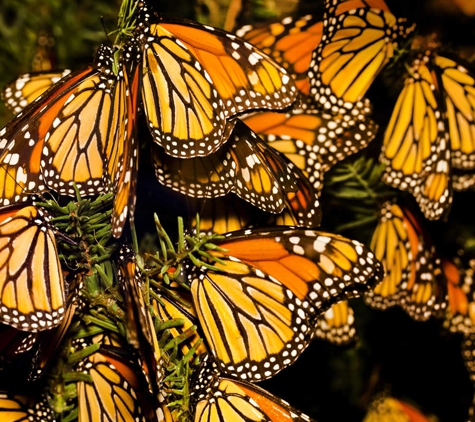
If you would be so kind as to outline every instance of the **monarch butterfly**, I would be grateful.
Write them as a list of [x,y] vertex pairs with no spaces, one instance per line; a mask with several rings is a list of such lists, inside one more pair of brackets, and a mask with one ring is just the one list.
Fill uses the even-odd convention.
[[28,395],[23,392],[18,394],[10,391],[0,390],[0,419],[5,422],[46,422],[55,420],[54,414],[44,395]]
[[116,192],[112,222],[114,236],[120,237],[127,214],[133,215],[134,200],[135,174],[138,158],[134,135],[138,88],[138,72],[132,71],[130,87],[125,63],[121,63],[117,77],[112,70],[114,61],[112,48],[102,45],[96,54],[94,63],[66,76],[44,93],[9,122],[0,132],[0,205],[26,200],[29,194],[50,189],[62,194],[76,197],[75,184],[82,196],[92,195],[111,190]]
[[124,244],[119,251],[118,266],[119,284],[122,289],[125,302],[128,340],[138,353],[140,362],[142,364],[149,387],[150,392],[158,399],[159,393],[164,376],[164,372],[162,366],[162,359],[153,321],[145,302],[141,288],[142,282],[141,283],[140,271],[136,264],[135,256],[132,250]]
[[268,378],[293,362],[305,348],[313,335],[315,319],[333,304],[345,299],[358,296],[376,280],[382,277],[382,269],[372,253],[360,243],[336,235],[313,230],[283,227],[236,231],[225,235],[225,240],[215,242],[224,252],[212,252],[223,261],[216,264],[221,271],[203,269],[190,275],[191,290],[197,314],[211,352],[215,356],[220,370],[229,375],[252,381],[256,381]]
[[244,421],[274,422],[283,421],[314,421],[310,417],[304,414],[286,402],[254,384],[244,380],[232,379],[220,373],[217,364],[211,360],[211,356],[206,355],[192,380],[191,393],[191,406],[195,422]]
[[[352,340],[355,336],[356,331],[354,327],[354,313],[346,300],[333,305],[324,315],[318,318],[317,327],[315,331],[316,336],[336,344],[345,344]],[[248,219],[242,220],[242,213],[236,212],[236,206],[242,205],[242,203],[235,201],[230,210],[231,216],[225,219],[221,214],[210,220],[207,219],[203,220],[203,213],[201,213],[200,220],[200,230],[204,232],[222,234],[233,230],[237,231],[250,225]],[[292,213],[286,210],[280,215],[275,216],[273,223],[276,225],[285,225],[290,220],[292,225],[296,223]],[[226,207],[227,203],[221,203],[218,208],[221,212]],[[215,211],[217,207],[213,202],[210,209]],[[310,224],[303,224],[304,226],[315,227]],[[320,225],[320,220],[317,220],[316,226]],[[233,229],[227,231],[231,226]],[[298,200],[298,195],[295,199]],[[287,195],[294,195],[292,193]]]
[[[215,233],[220,234],[255,226],[281,225],[314,228],[319,226],[321,221],[321,210],[318,196],[310,183],[300,170],[293,165],[288,159],[282,157],[294,174],[297,182],[297,190],[293,192],[287,192],[283,198],[285,209],[279,214],[271,214],[258,211],[247,203],[231,194],[226,197],[196,201],[191,207],[200,216],[200,231],[206,233]],[[192,226],[196,227],[196,220],[192,219]]]
[[444,117],[437,101],[435,89],[435,82],[427,65],[429,57],[425,55],[416,59],[411,70],[413,76],[406,78],[405,85],[398,99],[385,134],[381,157],[381,161],[389,166],[383,176],[383,180],[388,184],[394,187],[409,191],[415,198],[426,218],[433,220],[438,219],[447,214],[452,200],[452,186],[450,182],[450,152]]
[[73,345],[76,351],[92,344],[100,344],[100,349],[79,363],[77,371],[90,375],[92,382],[82,381],[77,382],[77,396],[78,420],[83,422],[94,421],[142,421],[155,420],[154,412],[151,408],[153,402],[147,394],[144,385],[145,380],[141,377],[142,372],[130,358],[126,351],[127,347],[114,333],[98,334],[91,339],[84,339],[76,340]]
[[314,107],[310,106],[305,109],[295,109],[286,114],[271,112],[257,113],[243,119],[246,124],[271,146],[285,155],[300,169],[313,185],[317,195],[322,191],[324,175],[333,165],[361,149],[366,147],[376,134],[377,126],[372,120],[360,115],[350,119],[325,113]]
[[384,395],[374,400],[370,406],[362,422],[430,422],[432,419],[425,415],[417,408],[402,400],[387,396]]
[[311,307],[309,311],[313,316],[317,316],[325,311],[334,303],[360,295],[363,291],[371,289],[371,284],[381,280],[383,273],[382,267],[371,251],[359,242],[336,234],[309,229],[280,226],[282,227],[249,229],[224,234],[225,239],[215,242],[220,247],[226,249],[226,252],[215,252],[217,256],[227,256],[237,258],[276,279],[280,281],[302,301],[309,300]]
[[382,282],[364,295],[365,302],[371,307],[383,310],[398,303],[415,320],[427,320],[433,313],[437,314],[446,307],[446,282],[440,266],[440,260],[436,257],[434,247],[427,241],[421,225],[409,210],[391,202],[386,202],[382,207],[378,224],[372,236],[370,248],[374,251],[376,258],[382,262],[386,272]]
[[451,332],[459,332],[467,334],[471,330],[475,320],[475,303],[473,295],[474,288],[473,271],[473,264],[471,261],[468,267],[465,267],[458,258],[451,260],[444,258],[442,261],[442,266],[443,272],[447,281],[447,292],[448,300],[447,313],[445,317],[444,324]]
[[17,204],[0,208],[0,251],[2,258],[0,265],[1,270],[0,283],[0,321],[21,330],[35,332],[50,329],[60,324],[64,317],[66,298],[66,289],[59,260],[55,236],[53,230],[48,224],[48,217],[41,209],[29,204]]
[[370,247],[374,251],[375,255],[382,263],[385,269],[385,276],[382,282],[364,296],[366,303],[372,307],[383,310],[399,303],[403,299],[409,278],[415,276],[416,268],[415,256],[419,253],[420,244],[418,234],[400,206],[387,201],[381,209],[379,220],[372,237]]
[[306,15],[296,18],[286,17],[280,21],[268,23],[256,26],[246,25],[236,31],[236,34],[252,44],[274,59],[278,63],[282,65],[292,76],[299,91],[304,95],[308,96],[310,92],[310,83],[307,74],[311,61],[312,53],[321,41],[323,26],[323,22],[311,15]]
[[364,95],[378,74],[391,58],[400,42],[409,36],[414,29],[414,25],[409,25],[405,19],[395,17],[388,9],[383,0],[354,1],[350,0],[325,0],[325,7],[322,40],[313,53],[308,74],[310,81],[310,94],[314,101],[326,110],[330,110],[336,114],[348,112],[348,110],[361,108]]
[[[475,95],[475,75],[467,67],[463,66],[460,59],[454,60],[430,43],[427,51],[418,55],[414,61],[410,75],[406,79],[404,87],[398,99],[385,135],[381,160],[389,166],[383,177],[385,182],[399,189],[407,190],[414,195],[426,218],[434,220],[445,217],[448,213],[451,205],[453,188],[465,191],[473,186],[473,174],[466,172],[475,168],[475,141],[473,133],[475,122],[475,108],[472,102]],[[452,174],[453,169],[458,169],[458,174]],[[418,107],[411,107],[417,103]]]
[[156,175],[160,183],[184,194],[194,197],[202,197],[211,198],[225,195],[229,192],[233,192],[246,201],[267,212],[280,213],[284,208],[285,192],[296,190],[296,180],[294,175],[280,155],[261,140],[239,120],[235,124],[234,130],[229,141],[216,152],[205,157],[197,157],[184,160],[171,157],[159,145],[153,145],[152,157]]
[[356,333],[354,312],[347,300],[344,300],[331,306],[322,316],[318,317],[315,330],[315,336],[322,339],[338,345],[348,344],[356,338]]
[[71,324],[78,306],[68,297],[68,304],[64,318],[59,326],[58,326],[53,329],[39,333],[35,347],[35,351],[31,360],[31,367],[29,370],[27,381],[33,382],[38,380],[45,375],[53,361],[58,355],[58,350],[61,343],[66,335]]
[[224,197],[204,199],[189,198],[190,205],[189,205],[191,220],[191,227],[197,227],[197,221],[195,215],[199,216],[199,232],[211,234],[216,232],[216,234],[239,230],[251,226],[254,221],[253,217],[258,213],[258,210],[232,193]]
[[1,97],[7,107],[15,114],[17,114],[63,77],[71,73],[71,70],[66,69],[62,71],[42,71],[27,73],[20,76],[5,86],[1,94]]
[[166,19],[143,6],[138,9],[136,29],[133,42],[141,49],[142,100],[149,127],[155,141],[163,147],[166,153],[175,157],[186,158],[205,156],[217,151],[227,140],[230,130],[228,119],[241,113],[256,109],[282,110],[296,101],[297,90],[293,81],[286,71],[269,57],[248,43],[227,32],[190,21]]
[[0,326],[0,359],[2,368],[6,366],[12,359],[21,354],[30,351],[37,342],[38,338],[38,333],[31,333],[18,330],[11,326],[2,324]]
[[249,265],[234,258],[221,258],[222,262],[215,265],[223,271],[199,271],[189,275],[192,296],[199,321],[209,348],[216,357],[220,369],[226,374],[252,381],[260,381],[271,377],[295,361],[307,346],[311,338],[309,315],[306,309],[309,305],[305,301],[301,302],[294,294],[279,281]]

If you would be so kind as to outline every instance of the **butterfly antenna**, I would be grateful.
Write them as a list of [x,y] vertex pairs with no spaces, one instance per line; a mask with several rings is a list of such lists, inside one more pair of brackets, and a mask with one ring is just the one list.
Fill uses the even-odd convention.
[[[198,200],[197,198],[191,198],[186,195],[184,195],[185,196],[186,212],[186,222],[187,228],[191,233],[192,231],[192,215],[196,210],[196,204]],[[186,184],[185,178],[181,170],[179,168],[178,172],[183,182],[183,184]]]
[[113,46],[114,44],[109,36],[111,33],[107,31],[106,24],[105,26],[104,16],[101,16],[100,19],[102,27],[107,39],[109,42],[110,46]]
[[[212,200],[210,201],[207,200],[212,198],[211,193],[212,192],[205,192],[205,194],[203,200],[202,199],[200,210],[196,212],[195,223],[195,228],[196,234],[198,237],[201,231],[200,222],[200,216],[205,216],[205,209],[207,205],[209,208],[213,206]],[[206,185],[206,190],[211,190],[211,183],[208,183],[207,187]],[[208,176],[208,180],[211,181],[212,171],[210,171]]]

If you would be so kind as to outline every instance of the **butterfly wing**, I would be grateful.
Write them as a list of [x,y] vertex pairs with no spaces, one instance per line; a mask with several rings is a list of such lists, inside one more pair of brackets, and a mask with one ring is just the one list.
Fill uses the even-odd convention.
[[447,281],[447,289],[448,301],[447,312],[444,319],[444,326],[448,328],[451,332],[460,332],[466,334],[472,330],[475,316],[475,303],[473,300],[473,266],[472,262],[467,268],[462,264],[459,259],[449,260],[443,258],[442,263],[443,272]]
[[[157,404],[149,394],[147,388],[147,383],[143,376],[143,372],[138,365],[134,355],[127,346],[124,338],[113,332],[104,331],[92,336],[75,338],[72,342],[72,347],[76,352],[82,352],[86,357],[73,368],[77,371],[86,374],[90,377],[89,381],[83,378],[76,383],[78,420],[84,422],[95,422],[136,421],[143,422],[147,421],[156,422],[156,415],[154,409]],[[96,350],[91,355],[91,349]]]
[[277,280],[249,265],[234,258],[223,258],[222,263],[216,264],[222,271],[203,270],[190,276],[191,291],[198,318],[211,352],[215,355],[220,369],[227,374],[251,381],[258,381],[269,378],[295,361],[308,344],[311,336],[306,306],[293,293]]
[[1,94],[1,98],[7,107],[15,114],[17,114],[58,81],[65,76],[72,72],[70,71],[72,70],[66,69],[62,71],[44,71],[27,73],[20,76],[5,86]]
[[377,126],[371,119],[365,118],[362,114],[350,119],[346,119],[341,116],[335,116],[324,112],[314,107],[309,106],[305,109],[295,109],[286,114],[271,112],[263,112],[254,114],[242,120],[271,146],[291,160],[305,174],[318,195],[323,187],[323,175],[336,163],[366,147],[376,134]]
[[402,297],[406,294],[405,291],[409,279],[416,271],[414,259],[418,252],[419,238],[413,227],[406,218],[402,210],[398,205],[387,202],[382,207],[379,220],[372,237],[370,247],[374,252],[377,259],[381,261],[385,270],[385,275],[381,283],[365,294],[364,298],[366,303],[373,308],[384,310],[399,303]]
[[451,151],[451,162],[454,168],[463,169],[471,169],[475,168],[475,78],[473,72],[461,64],[451,58],[447,57],[442,54],[435,54],[433,58],[433,64],[437,69],[437,73],[440,83],[439,83],[445,99],[445,109],[447,121],[448,137],[450,141]]
[[247,112],[257,109],[283,110],[294,103],[297,97],[297,91],[293,81],[289,74],[273,60],[257,48],[236,36],[219,29],[201,25],[191,21],[181,21],[163,20],[160,24],[172,33],[193,52],[212,79],[218,92],[226,107],[225,115],[227,118],[243,112]]
[[247,25],[237,30],[236,34],[263,51],[286,69],[292,76],[299,91],[304,95],[308,95],[310,91],[310,84],[307,74],[310,65],[312,54],[320,42],[322,36],[323,22],[317,20],[315,16],[310,15],[306,15],[298,18],[287,17],[280,21],[255,26]]
[[288,227],[275,227],[240,231],[226,234],[226,238],[217,244],[228,251],[217,254],[236,257],[284,284],[300,301],[307,301],[311,308],[307,310],[313,318],[327,311],[332,304],[360,295],[371,288],[374,283],[382,279],[383,272],[382,267],[370,250],[359,242],[334,234],[309,229]]
[[30,383],[38,380],[46,374],[54,360],[54,359],[58,357],[58,350],[71,325],[73,318],[78,307],[73,300],[68,300],[68,305],[63,319],[60,325],[50,330],[39,333],[35,347],[36,350],[31,360],[31,368],[29,369],[28,380]]
[[[471,381],[475,383],[475,332],[471,331],[465,335],[464,335],[462,343],[462,353],[463,359]],[[475,398],[474,400],[474,406],[475,404]]]
[[[29,352],[37,344],[39,337],[39,333],[32,333],[18,330],[9,325],[1,324],[0,327],[0,359],[8,364],[10,361],[15,359],[18,355]],[[1,366],[4,367],[5,363]]]
[[[282,213],[272,216],[266,219],[267,224],[305,227],[312,228],[318,227],[321,223],[322,213],[318,196],[319,196],[313,186],[301,170],[297,167],[284,155],[282,158],[286,161],[289,168],[293,171],[297,181],[297,190],[294,192],[291,191],[286,193],[284,199],[285,207]],[[246,227],[239,227],[241,229]]]
[[52,410],[49,405],[45,396],[38,397],[21,394],[16,394],[10,391],[0,391],[0,419],[5,422],[43,422],[54,421],[54,415]]
[[194,216],[199,215],[199,232],[212,234],[213,233],[219,234],[242,229],[248,227],[252,221],[252,217],[259,211],[254,207],[232,193],[224,197],[204,199],[188,198],[190,205],[191,227],[197,227],[197,220]]
[[218,149],[220,145],[227,140],[223,138],[226,129],[225,106],[208,74],[202,67],[198,60],[176,37],[159,24],[148,25],[148,17],[144,17],[137,27],[142,32],[137,35],[138,42],[143,45],[142,82],[142,101],[150,130],[155,141],[164,148],[170,156],[186,158],[206,155]]
[[221,375],[215,363],[207,356],[203,361],[193,379],[191,389],[191,404],[195,422],[211,422],[228,421],[243,422],[247,421],[264,422],[314,421],[310,417],[304,414],[286,402],[254,384],[243,380],[237,380]]
[[166,153],[175,157],[187,158],[210,155],[227,141],[231,128],[227,124],[226,119],[246,111],[258,108],[284,109],[296,100],[296,88],[286,71],[254,47],[229,33],[193,22],[166,20],[143,7],[139,13],[136,39],[143,49],[142,80],[142,98],[150,130],[155,141],[165,149]]
[[47,224],[46,217],[40,209],[30,205],[20,205],[5,207],[0,210],[0,246],[2,259],[0,263],[1,272],[0,279],[0,321],[21,330],[34,332],[49,329],[60,324],[64,317],[66,289],[61,268],[54,234]]
[[[413,30],[415,26],[409,26],[404,19],[398,19],[387,10],[379,9],[366,5],[362,2],[346,2],[335,1],[327,3],[327,8],[324,16],[322,41],[314,51],[310,65],[309,75],[311,86],[311,95],[324,109],[343,114],[347,109],[353,109],[360,102],[376,77],[392,56],[400,40],[406,38]],[[352,5],[356,7],[349,10]]]
[[463,173],[453,171],[455,172],[452,175],[452,186],[454,190],[458,191],[473,190],[475,187],[475,173],[471,172]]
[[[204,342],[197,332],[197,327],[198,321],[194,307],[192,302],[185,301],[188,307],[164,295],[160,295],[159,300],[154,300],[153,303],[155,314],[161,323],[167,323],[181,321],[181,324],[175,324],[168,329],[174,339],[181,339],[179,346],[183,356],[186,356],[190,351],[192,347],[195,347],[194,355],[200,356],[208,352]],[[183,299],[180,295],[180,299],[183,303]],[[182,339],[186,336],[186,341]]]
[[347,344],[355,340],[356,336],[356,329],[355,324],[354,311],[346,300],[333,304],[322,316],[320,316],[317,320],[315,332],[315,336],[322,339],[338,345],[342,345]]
[[130,367],[127,361],[121,362],[108,357],[101,353],[96,352],[89,358],[82,371],[89,374],[92,378],[92,382],[88,383],[84,381],[78,382],[77,386],[78,406],[78,414],[79,420],[84,422],[95,421],[103,421],[112,422],[120,420],[130,420],[145,421],[134,387],[137,387],[135,379],[134,369]]
[[113,126],[123,118],[114,107],[111,91],[115,86],[116,77],[112,74],[113,53],[110,48],[103,46],[98,51],[94,64],[68,75],[48,90],[13,119],[0,132],[0,204],[5,205],[15,201],[24,200],[29,193],[51,189],[61,194],[77,196],[72,184],[77,184],[80,194],[86,196],[107,191],[111,186],[112,175],[107,173],[106,164],[108,160],[105,150],[123,139],[118,134],[121,130],[121,125]]
[[383,175],[384,182],[396,188],[409,191],[415,198],[426,218],[433,220],[442,218],[448,212],[452,199],[450,152],[444,117],[442,113],[440,94],[436,89],[433,77],[427,64],[429,57],[423,56],[416,59],[411,71],[412,75],[407,78],[403,89],[399,96],[384,137],[383,146],[380,160],[389,166]]
[[423,321],[432,316],[440,317],[445,311],[447,304],[447,282],[441,268],[441,263],[439,258],[435,256],[435,248],[426,246],[425,251],[419,250],[415,258],[417,265],[416,277],[410,279],[407,286],[408,295],[402,304],[403,309],[414,319]]
[[296,190],[296,184],[294,175],[280,155],[269,147],[241,122],[237,121],[232,135],[229,141],[215,153],[205,157],[199,157],[188,159],[177,159],[169,156],[157,145],[153,146],[153,161],[156,175],[160,183],[191,197],[211,198],[223,196],[229,192],[233,192],[246,201],[267,212],[278,213],[284,209],[284,202],[285,192]]

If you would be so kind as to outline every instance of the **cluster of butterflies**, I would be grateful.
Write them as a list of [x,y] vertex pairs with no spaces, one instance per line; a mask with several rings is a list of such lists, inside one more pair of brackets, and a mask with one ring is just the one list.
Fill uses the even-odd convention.
[[[92,63],[77,71],[45,72],[23,75],[5,88],[3,98],[16,115],[0,132],[0,246],[3,258],[0,267],[0,322],[24,335],[1,351],[5,363],[24,354],[38,353],[27,376],[30,381],[45,378],[52,348],[42,349],[67,343],[69,370],[87,375],[75,383],[75,416],[81,420],[144,420],[247,421],[308,420],[312,419],[254,383],[270,378],[296,361],[316,336],[341,345],[355,339],[354,313],[347,300],[361,295],[369,306],[382,310],[397,304],[418,321],[441,316],[450,330],[464,332],[468,371],[473,355],[471,272],[439,257],[416,215],[394,201],[385,203],[370,246],[332,233],[316,230],[322,218],[319,200],[325,173],[340,161],[368,146],[379,129],[371,117],[372,106],[365,95],[378,75],[412,36],[416,26],[392,14],[383,0],[326,0],[323,20],[312,16],[286,19],[260,27],[243,27],[233,34],[194,22],[165,18],[142,1],[123,0],[115,46],[100,45]],[[411,48],[413,63],[384,136],[380,161],[388,166],[382,179],[389,185],[412,193],[426,219],[447,217],[454,190],[473,187],[473,80],[470,70],[430,40],[424,48],[413,42]],[[159,183],[194,199],[201,214],[200,229],[224,237],[191,237],[190,250],[203,239],[201,261],[185,248],[171,253],[173,264],[162,255],[144,266],[127,247],[113,247],[98,258],[90,259],[97,237],[89,237],[85,265],[73,278],[62,262],[75,238],[58,228],[58,214],[33,202],[31,197],[48,193],[73,198],[112,194],[108,243],[121,238],[128,219],[133,231],[140,146],[138,132],[143,118],[152,142],[146,145]],[[61,406],[50,391],[39,397],[0,392],[0,411],[16,420],[52,420],[71,411],[67,398]],[[108,295],[111,288],[92,294],[103,274],[91,262],[109,262],[121,295]],[[410,413],[402,404],[374,405],[366,420],[379,410]],[[108,315],[106,323],[89,323],[95,305]],[[176,390],[190,391],[186,406],[177,405]],[[194,376],[187,385],[189,367]],[[269,227],[249,229],[262,223]],[[171,288],[164,280],[173,279]]]
[[[475,367],[473,363],[475,352],[474,332],[475,314],[475,290],[474,279],[475,261],[464,255],[463,251],[459,251],[453,256],[446,255],[437,250],[435,243],[430,237],[422,213],[412,210],[406,205],[393,201],[387,201],[381,208],[379,220],[372,237],[370,247],[374,252],[377,259],[381,261],[385,269],[385,274],[382,282],[369,292],[364,294],[364,302],[373,309],[384,310],[396,306],[400,307],[415,321],[427,321],[430,317],[441,321],[441,328],[447,332],[458,333],[462,336],[462,356],[471,380],[475,381]],[[470,417],[474,415],[475,407],[475,398],[469,410]]]

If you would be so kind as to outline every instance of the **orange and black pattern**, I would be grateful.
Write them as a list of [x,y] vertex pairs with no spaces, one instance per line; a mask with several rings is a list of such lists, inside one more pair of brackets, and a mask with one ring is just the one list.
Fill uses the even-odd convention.
[[325,0],[325,7],[322,40],[313,53],[308,73],[311,85],[310,94],[314,101],[326,110],[331,111],[336,114],[347,112],[355,108],[359,110],[365,101],[364,95],[378,74],[393,56],[396,49],[401,41],[407,38],[414,29],[414,25],[410,25],[405,19],[395,17],[388,9],[383,0],[356,1],[350,0]]
[[209,355],[203,361],[194,378],[191,388],[191,405],[195,422],[207,422],[234,421],[238,422],[253,421],[259,422],[300,421],[314,421],[310,417],[304,414],[286,402],[254,384],[244,380],[234,379],[221,374]]
[[431,315],[441,316],[441,312],[447,307],[447,283],[434,247],[426,237],[421,224],[413,214],[406,208],[395,203],[387,202],[382,206],[379,220],[372,237],[370,247],[374,251],[376,258],[382,262],[385,270],[383,281],[364,296],[367,304],[374,308],[382,310],[395,305],[400,305],[414,320],[427,320]]

